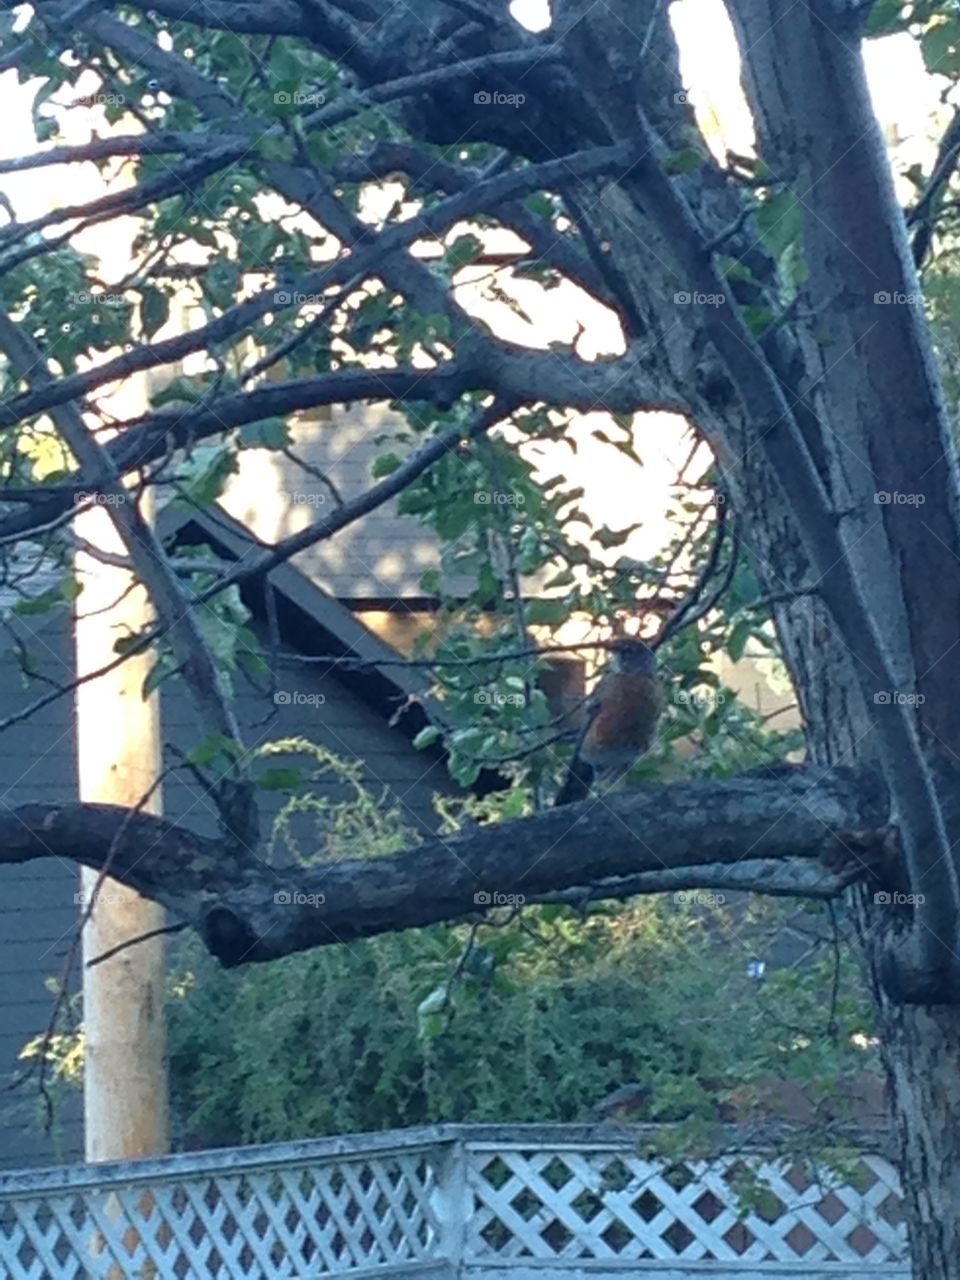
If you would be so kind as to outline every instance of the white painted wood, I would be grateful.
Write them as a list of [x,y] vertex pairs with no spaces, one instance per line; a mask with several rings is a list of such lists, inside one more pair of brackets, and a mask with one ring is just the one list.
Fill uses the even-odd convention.
[[[789,1169],[758,1154],[757,1174],[781,1203],[775,1222],[744,1214],[728,1180],[734,1157],[685,1162],[683,1185],[674,1185],[662,1161],[637,1154],[645,1148],[626,1130],[604,1136],[559,1128],[530,1130],[452,1126],[120,1164],[0,1177],[0,1277],[4,1280],[109,1280],[117,1275],[198,1280],[305,1280],[309,1277],[422,1275],[433,1280],[474,1277],[478,1280],[545,1280],[546,1271],[568,1280],[622,1280],[626,1274],[667,1280],[908,1280],[905,1235],[878,1212],[888,1198],[899,1199],[897,1172],[883,1156],[870,1152],[861,1158],[874,1183],[865,1190],[829,1178],[798,1193],[788,1179]],[[867,1243],[862,1256],[851,1242],[855,1229]]]
[[[83,930],[84,1112],[85,1157],[90,1162],[158,1155],[170,1150],[165,1006],[167,974],[163,909],[119,882],[84,867],[81,873],[80,911],[88,918]],[[158,692],[143,698],[142,689],[157,656],[146,652],[95,678],[87,678],[109,665],[118,636],[139,634],[153,619],[148,597],[126,570],[104,564],[83,550],[76,557],[77,578],[83,589],[76,605],[75,652],[79,684],[76,693],[79,798],[84,802],[115,804],[160,814],[162,758]],[[77,532],[89,545],[109,554],[127,553],[102,504],[83,513],[76,522]],[[147,407],[143,378],[131,378],[119,394],[120,418]],[[156,934],[96,965],[88,963],[125,944],[149,934]],[[143,510],[149,519],[153,504],[148,498]]]

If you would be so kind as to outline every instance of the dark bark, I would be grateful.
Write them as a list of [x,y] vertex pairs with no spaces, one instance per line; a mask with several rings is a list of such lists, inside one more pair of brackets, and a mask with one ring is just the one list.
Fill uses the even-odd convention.
[[[743,45],[750,48],[747,76],[765,157],[774,168],[788,162],[812,214],[804,223],[804,258],[810,269],[804,301],[820,308],[830,345],[806,341],[803,352],[816,420],[816,450],[837,511],[844,513],[845,550],[880,628],[896,679],[891,692],[917,696],[917,724],[950,846],[945,865],[954,868],[958,813],[953,794],[960,720],[956,714],[958,666],[950,657],[960,626],[956,453],[930,350],[905,228],[864,81],[856,31],[838,27],[835,11],[740,0],[733,6]],[[931,972],[905,1003],[896,958],[918,920],[857,888],[851,892],[866,965],[875,992],[879,1031],[900,1140],[914,1274],[919,1280],[956,1280],[960,1275],[960,1092],[957,1085],[960,1044],[956,983]],[[879,745],[867,727],[869,707],[851,694],[841,618],[822,618],[815,630],[792,613],[781,618],[781,631],[804,695],[811,757],[825,764],[875,757]],[[943,893],[937,873],[923,874],[908,875],[914,894]],[[945,909],[941,945],[955,956],[959,920]],[[772,526],[753,527],[764,553],[780,564]],[[877,503],[875,494],[898,492],[919,501]],[[905,842],[925,841],[925,833],[905,827]],[[878,293],[914,301],[875,303]]]
[[454,838],[432,838],[396,856],[324,863],[322,848],[311,867],[274,866],[225,842],[201,838],[158,817],[104,805],[26,806],[0,815],[0,861],[19,862],[56,855],[111,874],[197,927],[210,950],[226,965],[266,961],[301,950],[395,930],[478,916],[493,907],[579,889],[576,899],[630,896],[649,887],[682,889],[698,881],[697,867],[712,884],[724,884],[723,867],[729,867],[731,888],[750,887],[743,865],[756,868],[755,884],[776,881],[784,893],[793,879],[795,893],[838,893],[852,877],[887,883],[890,836],[886,829],[886,798],[873,774],[765,770],[722,783],[704,781],[666,787],[652,787],[489,828],[476,828]]
[[[960,630],[960,525],[956,455],[919,306],[875,303],[875,294],[916,294],[909,244],[863,80],[856,15],[842,4],[731,0],[763,157],[805,206],[803,253],[809,273],[796,309],[784,315],[777,274],[744,212],[742,193],[707,153],[684,96],[666,10],[653,0],[564,0],[549,38],[563,50],[531,71],[509,59],[483,80],[475,70],[461,84],[445,79],[405,99],[398,115],[415,138],[436,144],[485,139],[533,162],[641,141],[650,158],[632,173],[554,176],[596,271],[620,306],[626,332],[643,340],[643,358],[614,375],[630,409],[652,402],[649,391],[689,413],[716,452],[753,564],[772,598],[805,594],[775,609],[784,652],[794,675],[814,761],[828,778],[827,832],[772,779],[644,791],[612,802],[615,824],[583,808],[426,844],[395,859],[316,867],[297,876],[223,860],[221,849],[168,829],[153,829],[170,862],[125,860],[117,812],[33,811],[7,832],[7,858],[43,856],[53,844],[98,867],[113,847],[112,871],[197,923],[213,952],[232,964],[383,930],[474,914],[477,890],[547,896],[597,883],[609,895],[663,886],[664,866],[684,878],[762,855],[775,867],[856,847],[874,870],[850,894],[871,979],[901,1137],[915,1274],[919,1280],[960,1279],[958,1155],[960,1016],[958,877],[953,849],[960,837],[958,663],[950,656]],[[539,46],[499,11],[476,23],[431,0],[412,8],[379,0],[251,6],[216,1],[200,9],[168,0],[157,11],[209,26],[299,32],[352,70],[361,86],[399,79],[415,68]],[[88,24],[94,38],[162,76],[206,115],[254,137],[258,127],[225,92],[129,26],[99,13]],[[735,307],[678,316],[674,294],[717,282],[717,250],[750,266],[752,281],[728,287],[735,298],[779,309],[781,322],[754,342]],[[325,176],[270,162],[264,179],[349,243],[363,245],[363,233],[333,197]],[[424,268],[401,253],[377,263],[388,283],[426,312],[451,312]],[[836,767],[854,764],[888,779],[902,840],[884,851],[886,815],[873,790],[835,793]],[[525,392],[554,403],[579,403],[541,361]],[[478,87],[526,94],[523,113],[473,105]],[[701,153],[701,167],[666,179],[656,162],[681,149]],[[874,900],[880,886],[927,898],[918,907]],[[322,907],[272,901],[276,892],[325,894]],[[925,501],[877,503],[877,493],[910,494]],[[906,713],[895,695],[923,698]]]

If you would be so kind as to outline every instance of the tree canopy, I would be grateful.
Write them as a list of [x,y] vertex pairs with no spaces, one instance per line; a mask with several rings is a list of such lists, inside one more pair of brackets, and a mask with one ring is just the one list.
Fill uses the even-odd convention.
[[[321,943],[316,912],[275,907],[276,874],[258,859],[257,782],[264,761],[246,753],[226,678],[245,647],[235,590],[395,498],[451,545],[460,537],[470,589],[453,600],[450,634],[429,658],[451,718],[437,722],[461,782],[493,765],[513,784],[493,819],[371,860],[359,854],[324,870],[325,914],[347,938],[477,914],[476,885],[490,877],[503,894],[622,897],[680,882],[844,895],[862,945],[901,1134],[916,1275],[955,1276],[960,1265],[960,1160],[955,1149],[960,976],[957,771],[960,497],[954,429],[951,255],[957,125],[946,126],[936,158],[895,180],[864,77],[862,40],[897,31],[913,35],[948,96],[959,69],[956,13],[931,4],[729,0],[756,146],[746,157],[715,146],[688,100],[667,8],[654,2],[558,0],[543,30],[525,29],[505,6],[443,0],[398,7],[370,0],[112,4],[47,0],[28,10],[8,1],[1,63],[33,88],[36,151],[0,164],[11,179],[55,164],[116,175],[108,187],[14,216],[0,230],[3,467],[0,546],[63,568],[34,609],[73,595],[71,516],[91,498],[105,507],[156,612],[156,624],[126,647],[156,654],[155,678],[186,681],[204,727],[190,766],[205,773],[221,819],[217,840],[127,809],[38,803],[1,815],[5,862],[63,853],[124,881],[187,920],[224,964],[270,959]],[[715,647],[738,648],[771,620],[803,714],[807,763],[781,772],[706,753],[686,772],[563,812],[548,805],[565,755],[541,739],[550,719],[529,665],[548,628],[578,609],[608,628],[623,616],[659,619],[658,653],[682,690],[701,687]],[[285,448],[292,416],[319,407],[388,400],[409,424],[384,450],[368,488],[230,566],[177,562],[130,495],[171,484],[200,506],[215,501],[243,448]],[[571,410],[608,411],[610,451],[638,452],[627,418],[655,409],[682,416],[713,458],[709,515],[688,511],[660,565],[618,568],[570,532],[576,486],[537,484],[522,442],[568,437]],[[548,291],[566,281],[619,325],[610,349],[507,340],[468,304],[462,272],[477,266],[529,275]],[[136,218],[132,262],[107,280],[84,250],[84,232]],[[492,723],[470,703],[484,662],[520,701]],[[106,391],[147,370],[159,375],[145,412],[114,416]],[[529,512],[463,501],[482,487],[530,494]],[[185,290],[199,314],[196,327],[161,334]],[[109,125],[76,139],[68,122],[94,105]],[[500,228],[516,238],[506,260],[487,241]],[[532,600],[523,583],[543,571],[555,580]],[[315,869],[278,871],[307,889]],[[926,300],[917,277],[937,249]],[[393,202],[366,202],[378,183]],[[621,530],[596,530],[613,547]]]

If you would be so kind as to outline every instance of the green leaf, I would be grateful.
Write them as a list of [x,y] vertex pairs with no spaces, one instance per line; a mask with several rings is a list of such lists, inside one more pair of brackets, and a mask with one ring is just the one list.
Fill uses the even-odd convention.
[[545,221],[551,221],[556,211],[555,203],[547,194],[537,192],[523,199],[523,204],[529,211]]
[[515,785],[508,794],[500,809],[500,815],[503,820],[509,820],[521,817],[525,814],[528,797],[524,789]]
[[402,464],[402,459],[394,453],[389,453],[380,456],[375,459],[372,468],[372,473],[373,477],[378,479],[388,476],[397,470]]
[[679,150],[664,158],[661,162],[661,168],[663,172],[671,176],[680,175],[694,172],[701,168],[705,162],[704,158],[696,149],[690,147]]
[[151,694],[160,687],[163,682],[177,671],[177,663],[172,654],[164,653],[157,660],[143,681],[141,692],[142,699],[146,701]]
[[153,406],[160,407],[170,403],[184,401],[191,403],[197,402],[202,397],[202,390],[192,381],[185,377],[175,377],[160,390],[151,396]]
[[212,734],[187,752],[184,758],[187,763],[199,767],[211,764],[220,756],[224,756],[231,760],[239,759],[243,750],[241,744],[223,734]]
[[152,338],[156,333],[167,321],[169,317],[170,304],[167,295],[154,285],[145,284],[140,286],[141,298],[141,326],[146,337]]
[[448,760],[448,768],[452,778],[463,786],[467,787],[472,785],[477,779],[481,772],[481,762],[455,754]]
[[431,746],[441,738],[441,730],[437,727],[429,724],[419,731],[413,740],[412,744],[415,749],[422,750]]
[[570,607],[564,599],[552,600],[541,600],[528,601],[526,612],[528,622],[532,625],[558,625],[568,620],[570,615]]
[[758,206],[755,216],[758,232],[763,243],[778,263],[787,247],[801,240],[803,228],[804,210],[800,202],[791,190],[784,187]]
[[222,446],[211,449],[195,450],[194,459],[201,461],[197,471],[188,481],[185,486],[185,491],[192,502],[201,507],[211,506],[222,493],[230,476],[237,471],[237,460],[233,449],[227,446]]
[[40,615],[63,604],[74,601],[82,590],[82,586],[73,575],[68,575],[57,585],[27,599],[18,600],[12,607],[12,612],[19,616],[31,616]]
[[606,526],[601,526],[594,531],[594,537],[603,548],[608,549],[623,545],[635,531],[642,527],[642,522],[638,522],[620,530],[613,530]]
[[444,1033],[447,1020],[445,1016],[450,999],[450,991],[445,983],[435,989],[421,1001],[416,1010],[418,1038],[422,1041],[437,1040]]
[[755,625],[751,619],[745,618],[735,623],[727,639],[726,650],[730,658],[735,662],[740,661],[744,654],[747,644],[755,632]]
[[225,309],[234,303],[238,289],[240,274],[240,265],[224,257],[218,257],[208,269],[205,282],[207,296],[216,306]]
[[294,790],[300,785],[302,778],[300,770],[293,768],[272,768],[267,770],[257,778],[256,783],[257,787],[264,790]]
[[725,256],[719,258],[718,264],[726,279],[733,283],[741,283],[758,284],[753,273],[746,264],[738,260]]
[[868,37],[875,37],[893,33],[899,30],[905,25],[901,16],[902,6],[902,0],[875,0],[870,12],[865,33]]
[[743,305],[741,309],[741,313],[748,328],[754,337],[759,337],[766,331],[776,318],[775,313],[771,308],[760,305]]
[[250,651],[246,648],[241,648],[237,654],[237,664],[254,677],[262,677],[269,673],[269,666],[258,653]]
[[922,34],[920,42],[924,63],[929,73],[955,77],[960,72],[960,30],[954,18],[944,18],[938,14],[939,19]]
[[[288,138],[264,134],[256,145],[256,149],[266,161],[284,163],[293,160],[295,153],[294,142]],[[284,110],[290,110],[285,105]]]
[[239,429],[239,446],[244,449],[256,448],[278,450],[286,447],[291,443],[287,422],[284,418],[274,417],[246,424]]
[[18,600],[12,607],[12,612],[19,616],[30,616],[43,614],[65,602],[58,588],[51,588],[28,599]]
[[466,234],[458,237],[445,251],[444,260],[451,270],[455,271],[473,262],[481,254],[483,247],[482,243],[475,235]]

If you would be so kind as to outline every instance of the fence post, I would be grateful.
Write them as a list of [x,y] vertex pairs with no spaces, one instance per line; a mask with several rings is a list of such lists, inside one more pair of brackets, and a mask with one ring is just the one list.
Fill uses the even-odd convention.
[[435,1191],[434,1208],[439,1230],[439,1256],[450,1264],[452,1274],[460,1275],[463,1264],[466,1245],[467,1227],[472,1208],[472,1199],[467,1178],[466,1146],[462,1138],[455,1138],[440,1154],[437,1167],[437,1181]]

